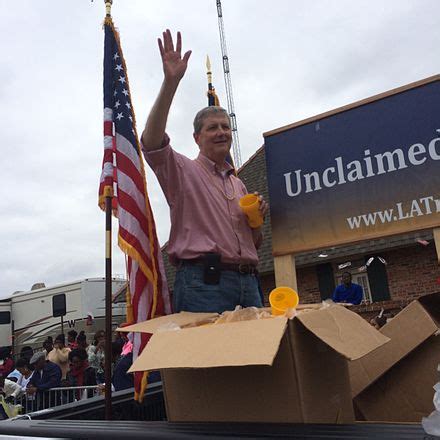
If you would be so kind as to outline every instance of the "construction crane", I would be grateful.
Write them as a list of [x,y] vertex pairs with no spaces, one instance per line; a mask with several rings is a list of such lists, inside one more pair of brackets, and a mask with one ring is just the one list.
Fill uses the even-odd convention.
[[242,164],[240,147],[238,134],[236,117],[234,107],[233,95],[231,77],[225,35],[221,2],[221,0],[216,0],[217,8],[219,30],[222,55],[225,84],[227,99],[228,110],[231,122],[231,123],[233,158],[236,169],[238,169]]

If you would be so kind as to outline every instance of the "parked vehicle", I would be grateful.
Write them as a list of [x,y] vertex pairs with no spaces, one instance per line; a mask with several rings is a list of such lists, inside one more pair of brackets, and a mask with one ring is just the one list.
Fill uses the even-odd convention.
[[0,300],[0,347],[12,346],[12,335],[11,312],[11,299],[6,299],[4,300]]
[[[0,301],[0,346],[12,345],[15,353],[19,353],[23,346],[30,346],[34,348],[41,348],[44,340],[49,336],[53,337],[62,332],[66,333],[71,329],[75,329],[78,333],[83,329],[87,335],[88,340],[92,340],[93,334],[98,330],[105,328],[105,278],[91,278],[49,287],[45,287],[25,292],[16,292],[7,300]],[[125,319],[125,301],[113,301],[112,312],[112,322],[115,327]],[[126,289],[126,281],[122,279],[112,279],[112,296],[124,299],[124,295],[118,294]]]

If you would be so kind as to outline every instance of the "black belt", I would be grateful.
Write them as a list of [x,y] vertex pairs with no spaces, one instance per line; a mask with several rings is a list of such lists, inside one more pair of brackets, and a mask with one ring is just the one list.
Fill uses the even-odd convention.
[[[255,265],[251,264],[243,264],[225,263],[221,262],[219,266],[221,271],[232,271],[237,272],[241,274],[258,274],[258,271]],[[190,259],[179,259],[179,266],[186,265],[204,265],[205,261],[203,257],[198,258]]]

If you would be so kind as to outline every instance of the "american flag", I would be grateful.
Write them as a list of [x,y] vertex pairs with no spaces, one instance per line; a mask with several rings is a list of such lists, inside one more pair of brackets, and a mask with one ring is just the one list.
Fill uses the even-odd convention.
[[[105,33],[104,56],[104,156],[99,191],[99,205],[103,210],[106,194],[113,194],[113,209],[119,221],[118,242],[120,248],[127,256],[128,287],[127,292],[127,323],[135,323],[144,321],[154,317],[171,313],[169,294],[165,276],[163,261],[157,237],[154,219],[147,194],[144,167],[142,159],[129,87],[126,67],[118,34],[110,17],[107,17],[104,24]],[[151,336],[147,334],[135,333],[133,343],[133,361],[140,354]],[[147,375],[141,372],[135,374],[135,398],[141,401],[147,382]]]

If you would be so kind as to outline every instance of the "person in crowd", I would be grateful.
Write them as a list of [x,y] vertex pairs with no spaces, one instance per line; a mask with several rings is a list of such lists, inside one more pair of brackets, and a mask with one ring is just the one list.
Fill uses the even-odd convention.
[[117,391],[134,387],[134,377],[133,373],[128,373],[128,370],[131,366],[133,362],[133,355],[131,350],[124,355],[120,356],[116,362],[113,370],[112,383],[116,392]]
[[34,353],[34,351],[32,347],[28,346],[24,346],[20,351],[20,353],[19,357],[25,359],[29,362],[32,357]]
[[32,347],[28,346],[24,346],[20,351],[20,353],[19,357],[27,359],[28,361],[29,362],[32,357],[34,353],[34,351]]
[[49,335],[43,343],[43,352],[45,353],[46,359],[47,361],[49,353],[53,350],[53,338],[50,336]]
[[62,372],[62,379],[65,379],[68,371],[69,371],[69,361],[68,357],[71,350],[65,346],[65,338],[64,334],[59,334],[55,339],[54,344],[54,348],[48,353],[47,358],[50,361],[58,365]]
[[49,403],[56,405],[57,401],[55,392],[49,390],[53,388],[61,386],[61,379],[62,375],[61,368],[56,364],[50,361],[46,360],[44,352],[37,352],[31,357],[30,364],[34,371],[27,387],[26,393],[30,396],[36,396],[36,401],[37,403],[36,408],[41,409],[48,407]]
[[99,383],[104,383],[105,378],[104,377],[105,348],[105,332],[102,330],[100,330],[95,333],[94,340],[93,344],[88,346],[88,361],[90,366],[95,369],[97,381]]
[[11,347],[2,347],[0,350],[0,376],[4,377],[5,379],[14,369],[14,362],[11,356]]
[[335,288],[332,298],[334,302],[341,303],[348,303],[356,305],[360,304],[363,298],[363,291],[362,286],[352,282],[352,277],[350,272],[344,272],[342,276],[342,283]]
[[113,341],[112,344],[112,368],[120,358],[121,357],[122,347],[121,341]]
[[81,348],[85,350],[87,350],[89,345],[88,344],[86,335],[84,331],[80,331],[76,339],[77,344],[77,348]]
[[11,398],[16,398],[20,397],[23,393],[23,391],[21,387],[16,383],[2,376],[0,376],[0,388],[1,390],[4,394],[6,398],[13,397]]
[[15,369],[10,373],[9,374],[6,378],[13,381],[13,382],[17,382],[21,377],[22,376],[17,367],[17,366],[18,360],[15,366]]
[[[115,340],[121,344],[122,348],[121,352],[121,356],[123,356],[131,352],[133,347],[133,343],[132,342],[133,338],[133,334],[132,333],[122,332],[118,332],[120,331],[116,332],[116,338]],[[126,327],[130,325],[130,324],[125,322],[120,324],[120,328]]]
[[78,344],[76,340],[78,334],[75,330],[71,329],[67,334],[68,342],[67,346],[72,350],[76,348],[78,348]]
[[9,374],[8,379],[15,382],[24,390],[26,390],[28,384],[31,378],[33,371],[29,369],[29,364],[28,360],[24,358],[21,358],[16,361],[15,370]]
[[[261,227],[251,228],[239,205],[239,199],[247,193],[245,185],[235,174],[233,168],[226,160],[229,155],[232,141],[231,123],[226,109],[215,106],[204,108],[195,116],[193,137],[200,150],[198,157],[192,161],[170,147],[170,139],[165,132],[167,120],[173,99],[186,70],[191,51],[187,51],[182,57],[182,42],[180,32],[175,47],[170,31],[166,30],[158,41],[162,62],[164,77],[159,94],[150,112],[142,137],[142,150],[148,163],[155,173],[170,207],[171,229],[167,250],[171,263],[177,266],[176,280],[173,293],[174,311],[207,312],[222,312],[226,310],[234,310],[237,305],[262,307],[256,275],[258,260],[257,249],[263,240]],[[260,212],[264,219],[269,205],[260,197]]]
[[133,351],[133,345],[132,340],[129,339],[128,338],[122,347],[121,355],[123,356]]
[[[121,346],[122,348],[127,341],[127,333],[125,332],[116,331],[115,333],[115,337],[114,341],[119,343]],[[120,323],[120,327],[123,327],[127,325],[126,323],[122,323],[121,325]]]
[[[69,353],[70,369],[69,373],[67,374],[66,381],[68,386],[75,387],[90,386],[97,385],[96,374],[96,370],[88,365],[88,356],[86,350],[79,348],[73,350]],[[77,400],[81,399],[82,393],[80,390],[75,393],[75,397]],[[86,392],[88,397],[93,397],[93,390],[91,389]]]

